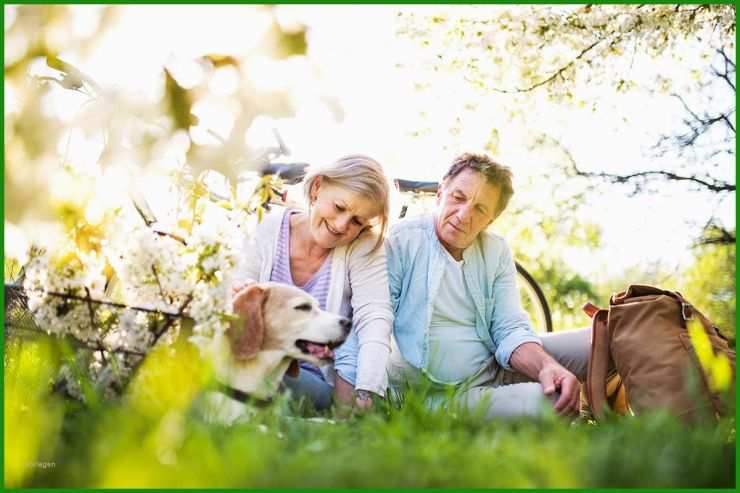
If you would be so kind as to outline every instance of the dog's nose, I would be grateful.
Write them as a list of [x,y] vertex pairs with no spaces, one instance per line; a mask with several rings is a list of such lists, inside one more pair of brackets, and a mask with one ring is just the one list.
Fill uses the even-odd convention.
[[351,329],[352,324],[350,319],[342,317],[339,321],[341,328],[345,331],[343,332],[348,333]]

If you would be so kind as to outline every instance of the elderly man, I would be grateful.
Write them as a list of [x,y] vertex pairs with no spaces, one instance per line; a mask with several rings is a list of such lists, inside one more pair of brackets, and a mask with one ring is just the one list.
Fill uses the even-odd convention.
[[[513,193],[511,171],[483,155],[465,154],[456,159],[444,177],[437,193],[437,207],[434,214],[404,220],[394,226],[386,242],[390,291],[395,313],[393,337],[388,372],[392,389],[399,390],[405,385],[425,382],[431,386],[430,403],[444,403],[452,386],[455,401],[471,409],[483,405],[487,418],[537,416],[544,410],[549,401],[559,415],[569,416],[577,414],[580,408],[580,382],[585,378],[590,344],[590,329],[567,331],[539,337],[533,332],[529,318],[522,309],[515,281],[515,267],[511,252],[504,239],[486,230],[505,209]],[[346,382],[353,382],[352,363],[356,355],[356,340],[351,338],[336,360],[336,371]],[[351,386],[339,384],[336,389],[338,401],[351,402]]]

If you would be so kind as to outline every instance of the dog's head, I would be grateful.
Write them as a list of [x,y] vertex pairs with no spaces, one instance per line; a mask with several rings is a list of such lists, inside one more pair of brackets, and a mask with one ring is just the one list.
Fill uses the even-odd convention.
[[317,364],[324,360],[334,359],[333,349],[342,343],[347,336],[351,327],[351,322],[346,318],[319,309],[317,301],[311,296],[295,287],[276,283],[260,283],[247,286],[236,294],[233,303],[235,313],[239,316],[239,320],[232,323],[227,332],[233,357],[240,362],[256,356],[260,351],[283,351],[286,357],[304,360]]

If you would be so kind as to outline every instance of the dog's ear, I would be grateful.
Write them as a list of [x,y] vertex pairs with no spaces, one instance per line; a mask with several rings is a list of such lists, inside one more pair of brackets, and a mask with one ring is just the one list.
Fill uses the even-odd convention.
[[265,332],[263,312],[263,306],[267,296],[267,290],[253,283],[236,294],[233,303],[234,312],[239,316],[239,320],[232,322],[227,332],[234,357],[238,360],[244,360],[253,357],[259,352],[263,345]]

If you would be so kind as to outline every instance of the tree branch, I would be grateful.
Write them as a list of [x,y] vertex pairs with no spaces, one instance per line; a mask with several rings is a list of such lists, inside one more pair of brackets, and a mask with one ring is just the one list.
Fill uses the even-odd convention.
[[721,49],[717,49],[717,53],[722,56],[723,60],[724,68],[724,72],[721,72],[713,67],[712,71],[714,74],[724,80],[730,87],[734,92],[736,89],[735,85],[730,79],[730,74],[734,74],[736,70],[736,66],[735,65],[725,52],[724,49],[720,48]]
[[672,93],[671,96],[679,100],[682,104],[684,108],[696,121],[703,122],[702,118],[698,115],[690,108],[688,104],[682,96],[676,93]]
[[[95,325],[95,313],[92,305],[95,304],[99,305],[110,306],[121,309],[127,309],[162,315],[166,317],[163,326],[155,335],[150,347],[153,347],[164,334],[169,330],[176,319],[181,319],[186,317],[184,311],[192,300],[191,294],[187,297],[176,313],[169,312],[128,305],[95,299],[90,296],[90,291],[86,288],[86,296],[80,296],[67,293],[62,293],[45,291],[46,294],[68,300],[80,301],[86,303],[93,326]],[[114,352],[143,357],[146,353],[119,348],[113,349],[106,347],[99,339],[85,341],[73,339],[80,345],[86,348],[97,351],[104,351],[110,353]],[[5,327],[11,327],[17,330],[22,330],[44,334],[47,333],[41,329],[31,328],[19,325],[7,319],[5,321]],[[6,284],[5,287],[12,292],[25,292],[25,290],[19,286],[11,284]]]
[[698,138],[704,134],[714,125],[718,123],[722,123],[734,134],[736,133],[735,128],[728,116],[735,112],[735,108],[729,109],[727,113],[721,113],[718,115],[710,115],[706,113],[701,116],[692,109],[681,95],[674,93],[670,95],[679,100],[685,110],[690,116],[690,118],[684,118],[683,122],[690,132],[671,136],[661,136],[655,147],[658,148],[663,145],[675,142],[679,148],[684,148],[694,146]]
[[160,230],[153,226],[158,222],[145,199],[140,197],[139,198],[132,196],[131,199],[135,209],[142,219],[147,227],[148,227],[157,235],[165,237],[169,237],[187,246],[187,241],[183,238],[175,234]]
[[723,245],[734,244],[736,240],[736,234],[734,230],[729,230],[716,222],[713,215],[704,226],[702,236],[695,241],[693,246],[696,247],[706,245]]
[[529,92],[537,88],[549,83],[568,69],[590,51],[608,38],[603,38],[596,41],[584,49],[573,59],[546,78],[526,88],[504,89],[493,88],[492,90],[499,93],[510,94]]
[[589,172],[580,170],[572,163],[576,175],[586,177],[602,178],[615,183],[627,183],[633,180],[644,179],[648,179],[649,177],[660,176],[673,181],[686,181],[700,185],[710,191],[715,192],[734,192],[736,189],[736,185],[716,180],[710,182],[695,176],[684,176],[672,172],[660,170],[645,171],[624,175],[615,174],[603,172]]
[[[68,293],[64,293],[49,291],[40,289],[36,290],[43,292],[51,296],[59,297],[64,299],[80,301],[86,302],[123,309],[128,309],[150,313],[159,314],[169,317],[174,317],[176,318],[184,316],[180,313],[174,313],[161,310],[129,305],[108,301],[93,299],[86,296],[80,296]],[[6,289],[20,291],[24,291],[23,287],[11,284],[5,284]]]
[[151,264],[151,269],[159,289],[160,295],[161,296],[163,300],[167,300],[168,298],[165,293],[162,285],[159,278],[158,273],[154,264]]
[[723,228],[719,228],[712,231],[713,234],[707,234],[701,237],[695,244],[695,246],[714,245],[730,245],[736,243],[736,236],[735,232],[731,232]]
[[[163,325],[162,329],[156,333],[150,347],[154,347],[159,340],[171,327],[175,319],[176,318],[168,318]],[[192,295],[189,295],[180,307],[178,311],[178,318],[182,318],[184,311],[192,300]]]
[[[99,350],[101,349],[109,353],[117,353],[142,357],[146,355],[146,353],[127,349],[119,348],[113,349],[104,347],[100,341],[90,341],[93,343],[84,342],[78,339],[70,338],[71,341],[77,346],[92,350]],[[48,335],[45,331],[39,328],[32,328],[16,324],[10,321],[5,321],[5,327],[12,329],[15,331],[20,331],[32,333],[38,335]]]

